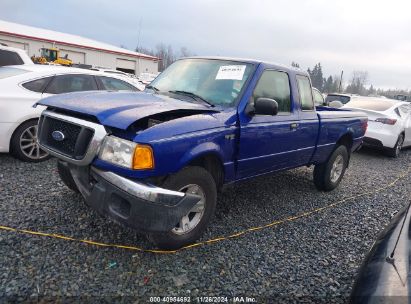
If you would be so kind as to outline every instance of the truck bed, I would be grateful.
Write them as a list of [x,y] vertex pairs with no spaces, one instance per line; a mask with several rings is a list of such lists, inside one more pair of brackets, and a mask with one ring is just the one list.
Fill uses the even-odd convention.
[[363,130],[367,125],[367,116],[362,113],[349,110],[326,107],[316,107],[317,115],[319,119],[320,127],[319,137],[317,143],[317,147],[312,159],[312,163],[321,163],[325,161],[327,156],[331,153],[334,148],[335,144],[343,134],[347,133],[352,134],[352,143],[351,150],[352,152],[356,150],[360,147],[364,133]]

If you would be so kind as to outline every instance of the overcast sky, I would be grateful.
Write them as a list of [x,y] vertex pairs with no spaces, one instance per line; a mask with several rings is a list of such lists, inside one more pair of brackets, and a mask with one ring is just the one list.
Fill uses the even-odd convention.
[[130,49],[135,49],[139,41],[142,47],[153,48],[160,42],[172,45],[176,51],[183,46],[198,55],[209,55],[232,56],[262,59],[289,65],[293,61],[297,62],[305,69],[321,62],[325,75],[335,75],[344,70],[345,80],[350,77],[353,70],[363,70],[369,73],[369,83],[377,87],[411,89],[411,0],[278,0],[274,1],[242,0],[175,0],[171,1],[149,0],[145,1],[127,0],[106,1],[80,0],[36,1],[0,0],[0,19],[49,29],[79,35],[119,46],[123,45]]

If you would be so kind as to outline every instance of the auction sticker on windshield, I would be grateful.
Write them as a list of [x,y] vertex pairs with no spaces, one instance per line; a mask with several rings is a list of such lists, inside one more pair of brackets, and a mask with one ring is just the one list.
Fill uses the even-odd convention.
[[242,80],[246,67],[246,65],[229,65],[227,66],[222,66],[220,67],[215,79],[218,80],[224,80],[222,79],[229,80]]

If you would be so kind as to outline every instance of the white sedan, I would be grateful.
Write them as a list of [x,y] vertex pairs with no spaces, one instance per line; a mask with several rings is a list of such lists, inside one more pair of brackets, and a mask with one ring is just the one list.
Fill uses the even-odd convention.
[[368,127],[364,139],[363,145],[375,148],[383,149],[389,156],[398,157],[402,148],[407,146],[411,146],[411,105],[410,103],[387,99],[371,98],[362,98],[354,99],[342,107],[342,109],[350,109],[363,112],[368,115]]
[[58,66],[38,65],[28,65],[10,66],[0,67],[0,152],[11,152],[15,157],[24,161],[37,162],[44,160],[48,157],[48,154],[40,149],[37,143],[37,127],[38,119],[44,107],[39,106],[36,108],[31,107],[42,98],[56,94],[73,92],[78,91],[101,90],[124,90],[139,91],[135,84],[123,77],[114,75],[109,75],[103,72],[74,68]]

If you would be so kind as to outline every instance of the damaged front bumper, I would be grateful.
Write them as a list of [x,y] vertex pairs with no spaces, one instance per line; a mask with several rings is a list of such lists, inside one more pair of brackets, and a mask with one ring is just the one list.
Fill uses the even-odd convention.
[[69,169],[78,188],[87,203],[94,209],[101,214],[110,218],[119,223],[144,232],[166,232],[172,230],[180,220],[202,198],[199,196],[165,189],[148,184],[128,179],[109,171],[103,171],[91,166],[82,167],[59,161]]

